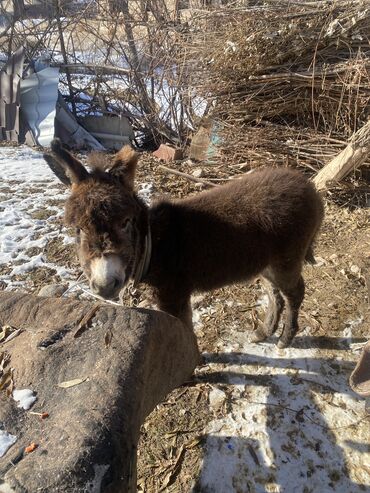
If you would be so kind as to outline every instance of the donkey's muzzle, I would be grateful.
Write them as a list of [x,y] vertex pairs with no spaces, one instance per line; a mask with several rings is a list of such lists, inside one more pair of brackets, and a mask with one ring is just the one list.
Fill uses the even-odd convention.
[[93,259],[90,265],[90,286],[93,292],[107,299],[117,298],[126,278],[124,266],[119,256],[114,254],[107,255],[102,255]]
[[106,283],[103,285],[98,284],[96,281],[91,281],[91,288],[94,293],[106,299],[112,299],[117,298],[121,289],[123,285],[122,281],[114,277],[108,284]]

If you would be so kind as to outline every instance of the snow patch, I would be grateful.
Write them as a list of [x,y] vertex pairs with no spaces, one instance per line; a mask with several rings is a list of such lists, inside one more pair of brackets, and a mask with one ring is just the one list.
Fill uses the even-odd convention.
[[138,196],[149,206],[151,202],[153,193],[154,191],[154,185],[151,183],[147,183],[145,182],[140,184],[140,187],[137,192]]
[[[369,484],[370,477],[366,469],[368,431],[364,413],[364,403],[350,389],[348,383],[349,369],[353,367],[357,357],[354,351],[348,351],[348,345],[323,350],[312,345],[313,338],[303,335],[297,338],[296,348],[278,349],[274,340],[258,344],[249,342],[249,331],[236,322],[229,331],[227,340],[221,339],[217,347],[217,353],[204,354],[205,366],[197,370],[197,374],[205,383],[209,372],[212,386],[209,396],[210,410],[215,412],[215,419],[210,421],[205,431],[207,436],[202,469],[195,490],[214,493],[235,492],[246,493],[252,491],[256,493],[274,492],[283,493],[302,491],[303,485],[308,485],[307,492],[349,491],[355,493],[363,492],[362,485]],[[194,320],[200,324],[203,313],[212,311],[212,306],[196,312]],[[227,392],[227,406],[223,406],[224,396]],[[215,379],[220,375],[219,388]],[[361,323],[360,319],[354,321],[355,325]]]
[[86,485],[84,489],[85,493],[100,493],[101,491],[101,487],[102,481],[106,472],[107,472],[110,466],[108,465],[102,465],[96,464],[92,467],[94,467],[94,476],[93,480]]
[[17,389],[13,390],[13,399],[18,402],[18,406],[16,407],[22,408],[25,410],[29,410],[36,400],[37,398],[33,391],[30,389],[24,389],[16,390]]
[[17,441],[17,437],[3,430],[0,430],[0,457],[3,457],[9,448]]
[[48,262],[42,252],[51,240],[58,240],[67,245],[75,240],[69,237],[65,228],[60,226],[63,213],[63,205],[68,193],[58,181],[44,160],[41,154],[25,146],[17,147],[0,147],[0,266],[7,266],[12,269],[9,274],[5,273],[0,276],[0,280],[4,280],[7,284],[7,289],[12,289],[16,286],[26,285],[26,281],[15,281],[14,276],[23,275],[39,267],[55,269],[60,277],[72,278],[74,273],[63,266],[58,266]]

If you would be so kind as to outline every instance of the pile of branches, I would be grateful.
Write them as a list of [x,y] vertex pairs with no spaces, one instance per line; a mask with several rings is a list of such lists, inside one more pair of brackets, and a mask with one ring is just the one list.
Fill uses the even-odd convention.
[[227,165],[249,169],[260,166],[293,166],[314,174],[346,147],[346,140],[333,137],[310,129],[272,123],[265,121],[258,125],[246,125],[238,126],[225,122],[222,127],[222,141],[221,145],[223,162]]
[[[282,162],[292,164],[297,157],[300,164],[304,162],[313,169],[323,166],[329,151],[325,150],[330,143],[330,153],[337,151],[335,141],[344,142],[366,122],[370,114],[370,9],[368,0],[307,1],[303,0],[239,0],[220,6],[216,2],[153,0],[88,0],[79,3],[75,11],[68,10],[75,3],[62,0],[46,1],[51,11],[40,20],[40,12],[33,18],[28,10],[17,9],[10,18],[4,5],[12,2],[8,0],[0,5],[0,17],[12,19],[0,29],[0,56],[9,54],[23,44],[28,61],[47,54],[63,73],[61,84],[63,94],[77,118],[89,114],[104,113],[127,116],[144,144],[150,141],[156,146],[163,141],[186,147],[204,114],[210,114],[220,122],[217,131],[223,158],[240,163],[254,157],[261,163],[271,156]],[[273,127],[266,133],[267,124],[281,125]],[[275,135],[268,139],[263,137],[271,132]],[[17,0],[16,4],[34,3]],[[258,124],[264,130],[252,129]]]
[[77,3],[64,0],[51,0],[36,4],[23,0],[13,2],[18,8],[7,8],[12,1],[8,0],[0,4],[0,22],[8,21],[0,29],[0,60],[4,61],[20,46],[24,47],[27,61],[31,62],[39,57],[51,59],[51,65],[60,67],[62,73],[60,87],[64,97],[77,119],[86,115],[107,114],[128,117],[138,138],[138,144],[156,147],[163,141],[170,142],[180,146],[187,144],[189,135],[195,128],[199,102],[189,84],[187,59],[181,43],[183,31],[187,29],[188,10],[180,11],[179,2],[169,2],[164,0],[85,0]]
[[370,114],[370,10],[368,1],[357,0],[349,2],[345,0],[312,2],[283,0],[266,0],[262,2],[251,2],[248,7],[235,7],[212,12],[195,20],[202,40],[193,46],[200,62],[197,76],[199,91],[215,103],[215,113],[221,120],[235,124],[258,123],[264,120],[310,128],[316,131],[348,137],[365,123]]

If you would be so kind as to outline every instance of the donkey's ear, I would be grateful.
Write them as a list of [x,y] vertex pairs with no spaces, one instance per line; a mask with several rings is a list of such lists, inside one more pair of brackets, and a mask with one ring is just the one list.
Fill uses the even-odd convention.
[[134,183],[134,179],[139,155],[130,145],[126,145],[115,155],[113,165],[110,171],[111,175],[118,176],[129,189],[133,189]]
[[89,175],[87,171],[84,167],[81,162],[76,159],[65,149],[63,147],[59,139],[54,139],[51,143],[52,154],[45,153],[43,156],[45,160],[51,169],[64,185],[68,186],[72,186],[73,184],[77,184],[86,179]]

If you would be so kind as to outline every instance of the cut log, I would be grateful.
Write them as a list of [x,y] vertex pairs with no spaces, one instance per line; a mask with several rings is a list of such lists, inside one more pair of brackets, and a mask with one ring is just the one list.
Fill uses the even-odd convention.
[[350,172],[363,164],[370,153],[370,120],[359,130],[353,135],[350,142],[347,147],[319,171],[313,181],[317,189],[320,190],[326,189],[330,182],[338,182],[346,176]]
[[[16,390],[30,389],[38,396],[30,412],[18,407],[14,399],[5,392],[0,392],[0,419],[3,434],[15,442],[0,459],[0,491],[52,493],[68,493],[90,491],[105,493],[136,493],[136,454],[140,427],[148,413],[173,389],[188,380],[199,361],[199,355],[194,334],[177,319],[162,312],[143,309],[130,309],[103,305],[92,310],[94,303],[65,299],[44,298],[5,292],[0,294],[0,326],[7,325],[21,329],[13,339],[0,343],[0,375],[9,368]],[[80,321],[86,321],[84,330],[74,337]],[[34,443],[31,453],[25,449]]]

